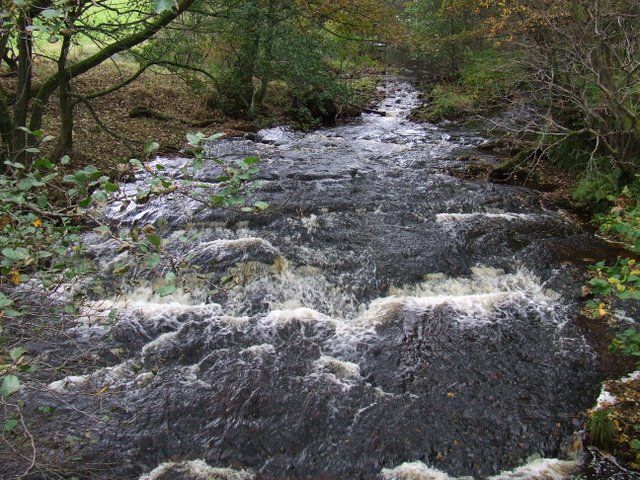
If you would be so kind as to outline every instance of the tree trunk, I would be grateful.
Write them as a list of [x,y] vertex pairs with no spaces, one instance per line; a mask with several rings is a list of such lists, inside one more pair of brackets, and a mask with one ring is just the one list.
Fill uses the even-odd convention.
[[61,130],[56,148],[53,154],[53,159],[57,160],[70,151],[73,145],[73,134],[74,118],[73,113],[75,105],[72,98],[71,76],[67,68],[67,64],[68,54],[71,43],[70,35],[66,35],[63,40],[61,51],[58,61],[58,84]]
[[[9,34],[5,34],[1,36],[0,37],[0,67],[7,54],[7,47],[9,38]],[[0,17],[0,30],[2,29],[4,21]],[[9,65],[10,67],[11,69],[11,65]]]
[[251,114],[254,118],[262,106],[268,90],[269,81],[268,77],[263,77],[261,80],[260,86],[255,92],[252,100],[251,109]]
[[[18,72],[17,81],[18,91],[13,108],[13,125],[14,129],[21,126],[26,126],[31,93],[32,79],[32,38],[31,33],[26,29],[30,24],[29,17],[24,13],[19,20],[19,37],[17,42],[18,50]],[[14,130],[12,136],[12,142],[11,157],[15,159],[24,159],[26,153],[24,149],[28,146],[30,139],[30,135],[20,130]]]
[[9,154],[12,146],[11,141],[13,126],[11,119],[11,113],[7,101],[6,94],[0,85],[0,137],[2,142],[0,148],[0,173],[6,169],[3,161]]
[[[95,54],[68,67],[68,73],[72,79],[87,72],[110,58],[116,54],[134,47],[149,39],[179,16],[191,6],[195,0],[180,0],[178,4],[178,8],[162,13],[154,20],[147,23],[145,29],[106,46]],[[56,91],[59,83],[58,72],[48,78],[39,89],[33,101],[29,129],[36,130],[41,129],[44,109],[50,97]]]

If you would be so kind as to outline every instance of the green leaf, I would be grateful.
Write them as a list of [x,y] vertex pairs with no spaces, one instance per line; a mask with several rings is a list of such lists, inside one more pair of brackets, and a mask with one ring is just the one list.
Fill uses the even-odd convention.
[[61,16],[63,15],[63,11],[58,9],[53,9],[49,8],[42,11],[41,14],[43,17],[50,20]]
[[13,348],[10,352],[10,357],[14,362],[18,360],[25,354],[27,350],[23,347],[15,347],[17,348]]
[[19,247],[15,249],[8,248],[2,249],[2,254],[7,258],[13,261],[23,261],[29,259],[29,253],[25,248]]
[[108,199],[107,194],[103,191],[96,191],[94,194],[94,198],[99,202],[106,202]]
[[13,304],[13,300],[12,300],[5,295],[1,292],[0,293],[0,308],[3,308],[9,306]]
[[106,182],[103,186],[103,187],[106,192],[113,193],[118,191],[119,189],[117,185],[117,184],[110,182]]
[[162,240],[157,235],[151,234],[147,234],[147,238],[151,244],[157,248],[160,248],[162,243]]
[[6,420],[4,426],[4,430],[7,432],[11,432],[16,428],[18,424],[18,420],[14,419],[8,419],[10,420]]
[[175,292],[176,290],[176,286],[174,285],[168,285],[163,287],[162,287],[157,290],[157,294],[161,297],[164,297],[169,295]]
[[60,159],[60,164],[62,165],[66,165],[70,163],[70,158],[67,154]]
[[55,168],[55,166],[49,159],[45,158],[42,158],[37,160],[34,164],[37,168],[42,169],[46,169],[51,170]]
[[92,200],[91,197],[88,197],[78,202],[78,205],[83,208],[86,208],[90,206]]
[[254,203],[255,208],[256,208],[261,211],[267,210],[270,206],[269,204],[263,201],[258,201]]
[[196,132],[198,133],[188,133],[186,136],[188,142],[191,146],[198,147],[202,145],[203,141],[205,141],[205,135],[200,132]]
[[156,151],[160,148],[160,144],[158,142],[152,141],[145,143],[145,144],[143,148],[145,155],[150,155]]
[[247,165],[254,165],[260,163],[260,159],[257,157],[248,157],[244,159],[244,163]]
[[226,135],[224,132],[220,132],[212,135],[205,139],[208,141],[214,141],[218,140],[222,138]]
[[32,180],[28,178],[24,178],[26,179],[21,179],[17,184],[18,189],[22,191],[27,191],[31,189],[33,185]]
[[0,386],[0,394],[3,398],[7,398],[14,394],[20,390],[20,382],[18,378],[14,375],[8,375],[3,378],[2,384]]
[[148,268],[155,268],[161,261],[161,257],[157,254],[152,254],[145,258],[145,263]]

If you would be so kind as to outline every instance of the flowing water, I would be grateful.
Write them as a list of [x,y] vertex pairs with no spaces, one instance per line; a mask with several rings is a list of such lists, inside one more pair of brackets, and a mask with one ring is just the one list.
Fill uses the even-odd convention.
[[[497,160],[475,149],[484,139],[472,131],[412,123],[406,117],[420,100],[410,84],[390,79],[379,107],[387,116],[365,115],[354,123],[304,134],[281,127],[260,132],[258,141],[231,139],[211,144],[211,154],[228,162],[253,154],[262,158],[259,198],[272,204],[271,211],[261,216],[211,209],[183,197],[115,207],[110,215],[126,224],[153,224],[173,241],[173,255],[200,268],[189,286],[166,298],[154,297],[150,283],[141,277],[125,291],[112,272],[124,254],[117,254],[112,243],[92,238],[94,255],[101,263],[107,292],[95,304],[106,312],[117,306],[116,326],[105,326],[104,318],[84,317],[71,334],[106,344],[121,357],[113,366],[52,383],[43,404],[55,404],[66,424],[51,420],[51,432],[80,440],[66,446],[82,478],[201,479],[446,479],[450,478],[567,479],[577,465],[565,459],[581,412],[595,403],[600,387],[596,357],[576,326],[584,273],[581,260],[599,243],[566,215],[543,208],[539,194],[528,189],[458,179],[444,173],[450,168],[465,168],[469,155],[489,163]],[[211,163],[198,173],[200,181],[215,182],[217,167]],[[178,179],[184,160],[163,161]]]

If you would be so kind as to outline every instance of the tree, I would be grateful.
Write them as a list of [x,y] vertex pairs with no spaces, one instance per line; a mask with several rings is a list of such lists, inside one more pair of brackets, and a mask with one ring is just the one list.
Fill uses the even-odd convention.
[[482,48],[483,42],[486,36],[483,27],[489,10],[479,2],[471,0],[413,0],[407,5],[404,15],[409,31],[414,51],[429,62],[432,68],[438,69],[443,65],[449,75],[455,75],[460,69],[468,50],[472,48],[477,49]]
[[589,166],[593,166],[597,160],[607,159],[612,168],[619,172],[620,185],[631,184],[640,165],[640,9],[634,0],[553,0],[537,1],[521,0],[501,3],[493,22],[493,34],[506,36],[526,54],[523,58],[523,65],[528,72],[533,94],[538,104],[546,106],[546,111],[535,119],[534,129],[557,142],[581,136],[589,139]]
[[[11,63],[6,60],[8,49],[15,47],[17,51],[15,92],[12,97],[0,87],[0,132],[5,153],[15,160],[28,161],[29,151],[36,146],[38,135],[32,134],[41,130],[44,110],[52,96],[57,92],[60,105],[61,130],[53,157],[58,158],[72,148],[73,134],[73,112],[76,105],[87,100],[76,95],[73,90],[73,79],[90,71],[118,53],[125,52],[145,42],[176,19],[193,4],[195,0],[180,0],[174,4],[165,0],[156,0],[155,10],[148,2],[139,1],[118,3],[108,0],[4,0],[0,33],[0,61],[11,67]],[[41,84],[33,86],[33,67],[35,58],[44,55],[37,53],[37,36],[46,35],[51,42],[59,43],[60,47],[55,58],[56,68]],[[69,53],[72,46],[82,36],[91,39],[98,47],[98,51],[86,58],[76,61],[70,59]],[[94,22],[96,9],[113,13],[100,21]],[[117,85],[105,92],[96,92],[92,97],[110,93],[121,85]]]
[[362,0],[345,2],[312,1],[252,0],[241,2],[230,0],[200,2],[174,29],[167,29],[163,34],[147,45],[141,55],[145,62],[169,58],[176,69],[184,67],[193,72],[196,65],[201,73],[213,79],[219,94],[226,100],[224,106],[227,113],[253,119],[262,106],[268,92],[269,83],[284,80],[291,89],[297,102],[305,103],[313,92],[322,91],[333,94],[339,91],[334,73],[330,71],[328,62],[333,52],[330,38],[344,38],[354,42],[378,40],[394,26],[395,8],[382,0]]

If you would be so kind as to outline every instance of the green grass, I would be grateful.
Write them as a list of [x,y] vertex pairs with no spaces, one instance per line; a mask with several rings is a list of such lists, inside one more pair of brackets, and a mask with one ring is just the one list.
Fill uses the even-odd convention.
[[[121,34],[125,31],[124,25],[134,23],[143,17],[138,11],[132,11],[131,2],[124,0],[106,0],[99,5],[94,5],[88,9],[78,22],[79,27],[86,28],[101,26],[113,26],[122,25]],[[110,39],[103,35],[92,35],[92,37],[79,33],[73,37],[73,45],[70,52],[70,59],[75,60],[80,60],[98,52],[103,43],[109,43]],[[46,31],[36,30],[33,35],[36,53],[46,57],[56,57],[60,54],[61,44],[59,36],[53,35]]]

